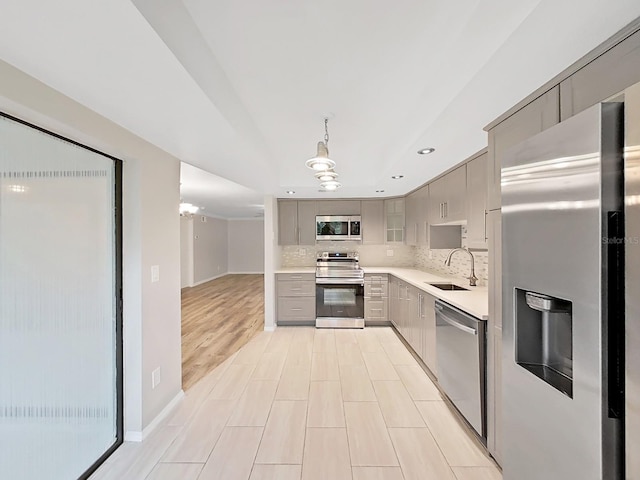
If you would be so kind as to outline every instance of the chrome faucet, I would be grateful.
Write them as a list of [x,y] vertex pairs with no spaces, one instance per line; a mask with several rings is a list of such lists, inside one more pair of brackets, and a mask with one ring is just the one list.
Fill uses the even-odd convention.
[[466,278],[468,278],[470,286],[476,286],[477,278],[475,275],[474,264],[474,257],[472,253],[466,248],[456,248],[451,250],[448,255],[446,260],[445,260],[443,265],[450,266],[452,255],[458,251],[466,252],[470,256],[471,262],[471,267],[470,276]]

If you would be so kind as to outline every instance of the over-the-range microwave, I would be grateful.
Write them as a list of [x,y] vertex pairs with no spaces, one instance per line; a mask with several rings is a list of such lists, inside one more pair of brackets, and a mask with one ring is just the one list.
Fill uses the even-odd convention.
[[357,215],[351,216],[340,216],[333,215],[329,216],[316,216],[316,241],[361,241],[361,216]]

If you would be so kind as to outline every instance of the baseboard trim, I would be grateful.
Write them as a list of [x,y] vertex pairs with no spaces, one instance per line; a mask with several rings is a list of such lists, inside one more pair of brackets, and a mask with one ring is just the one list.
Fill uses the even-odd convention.
[[272,326],[266,326],[264,327],[264,331],[272,332],[276,330],[276,326],[274,325]]
[[264,271],[243,271],[237,272],[233,271],[235,272],[229,272],[227,273],[233,275],[252,274],[264,274]]
[[178,393],[165,407],[142,431],[129,431],[125,432],[124,440],[130,442],[141,442],[145,440],[162,422],[172,411],[175,408],[185,395],[183,390],[181,389]]
[[228,275],[228,272],[225,272],[225,273],[208,278],[197,282],[192,285],[194,287],[222,277]]

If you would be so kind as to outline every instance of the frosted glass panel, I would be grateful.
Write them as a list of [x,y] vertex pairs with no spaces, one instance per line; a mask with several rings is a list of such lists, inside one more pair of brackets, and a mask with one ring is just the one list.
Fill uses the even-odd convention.
[[114,160],[0,116],[0,478],[75,480],[117,441],[116,327],[114,231]]

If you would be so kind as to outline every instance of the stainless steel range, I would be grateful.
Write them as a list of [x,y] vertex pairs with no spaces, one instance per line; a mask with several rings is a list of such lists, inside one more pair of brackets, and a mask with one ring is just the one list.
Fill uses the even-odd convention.
[[319,252],[317,256],[316,273],[316,328],[364,328],[364,272],[359,265],[359,257],[357,252]]

